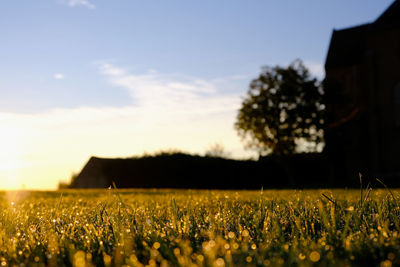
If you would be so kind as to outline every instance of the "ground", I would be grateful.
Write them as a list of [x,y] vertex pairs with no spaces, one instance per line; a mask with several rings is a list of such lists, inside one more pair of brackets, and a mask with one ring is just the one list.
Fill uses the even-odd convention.
[[51,192],[0,192],[0,266],[159,266],[343,266],[391,266],[400,264],[400,213],[398,197],[400,190],[311,190],[207,191],[185,190],[119,190],[114,188],[106,190],[71,190]]

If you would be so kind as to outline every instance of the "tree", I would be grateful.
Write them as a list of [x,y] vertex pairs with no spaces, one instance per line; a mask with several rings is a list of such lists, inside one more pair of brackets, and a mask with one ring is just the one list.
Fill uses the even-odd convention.
[[205,156],[210,157],[224,158],[228,158],[230,155],[230,153],[226,151],[224,145],[221,143],[215,143],[208,148],[205,154]]
[[295,60],[286,68],[278,66],[272,67],[264,67],[261,72],[258,78],[252,81],[248,92],[239,111],[235,125],[236,129],[248,148],[256,149],[261,154],[272,153],[278,155],[288,155],[296,153],[296,149],[299,143],[307,144],[310,151],[315,151],[318,144],[323,141],[323,112],[325,108],[323,102],[323,91],[317,79],[313,78],[301,60]]

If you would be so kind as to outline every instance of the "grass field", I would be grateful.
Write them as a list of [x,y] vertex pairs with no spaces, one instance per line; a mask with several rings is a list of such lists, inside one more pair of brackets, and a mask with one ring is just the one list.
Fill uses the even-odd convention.
[[360,190],[321,190],[299,191],[288,190],[254,191],[212,191],[122,190],[105,190],[46,192],[0,192],[0,266],[159,266],[314,266],[391,266],[400,265],[400,226],[399,191],[378,190],[366,191],[361,194]]

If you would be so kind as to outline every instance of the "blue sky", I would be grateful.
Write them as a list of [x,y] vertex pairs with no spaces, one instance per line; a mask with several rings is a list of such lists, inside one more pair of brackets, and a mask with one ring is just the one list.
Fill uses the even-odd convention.
[[[386,0],[332,1],[269,1],[239,1],[235,0],[203,1],[149,1],[145,0],[115,1],[68,1],[46,0],[36,1],[4,0],[0,12],[0,31],[3,35],[0,53],[0,70],[1,74],[0,93],[0,111],[26,111],[33,112],[51,107],[102,106],[117,106],[130,104],[125,90],[109,87],[99,75],[95,62],[110,62],[129,68],[136,73],[144,73],[151,69],[166,73],[180,73],[205,79],[213,79],[227,76],[240,75],[255,77],[262,65],[285,64],[299,57],[313,64],[322,64],[325,58],[332,29],[368,22],[376,18],[391,2]],[[233,90],[245,91],[249,77]],[[61,81],[53,78],[55,73],[61,73],[66,77]],[[221,88],[221,91],[228,91],[234,88]]]
[[[333,28],[339,29],[373,21],[391,4],[391,0],[339,0],[331,1],[247,0],[157,1],[145,0],[3,0],[0,4],[0,127],[3,146],[8,148],[0,153],[0,176],[17,177],[13,183],[0,186],[7,188],[25,185],[29,188],[54,188],[59,179],[67,180],[71,172],[77,172],[89,156],[126,156],[159,149],[176,148],[195,153],[201,153],[214,143],[222,143],[233,156],[239,157],[249,155],[243,148],[233,128],[236,112],[252,78],[256,77],[263,65],[285,65],[300,57],[316,76],[323,77],[323,66]],[[38,184],[30,183],[31,177],[48,177]],[[55,159],[57,153],[62,153],[66,156]]]

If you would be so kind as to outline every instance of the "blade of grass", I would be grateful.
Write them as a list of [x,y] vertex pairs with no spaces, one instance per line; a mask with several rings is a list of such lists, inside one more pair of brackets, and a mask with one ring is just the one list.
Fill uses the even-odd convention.
[[335,205],[336,208],[337,203],[336,205],[336,201],[335,201],[326,195],[327,194],[322,193],[322,197],[323,196]]
[[362,175],[363,174],[359,173],[360,187],[360,207],[362,204],[363,196],[363,192],[362,179]]
[[377,181],[383,185],[390,194],[395,202],[397,207],[399,206],[397,200],[394,196],[394,195],[391,190],[387,187],[385,183],[383,183],[380,179],[376,178]]

